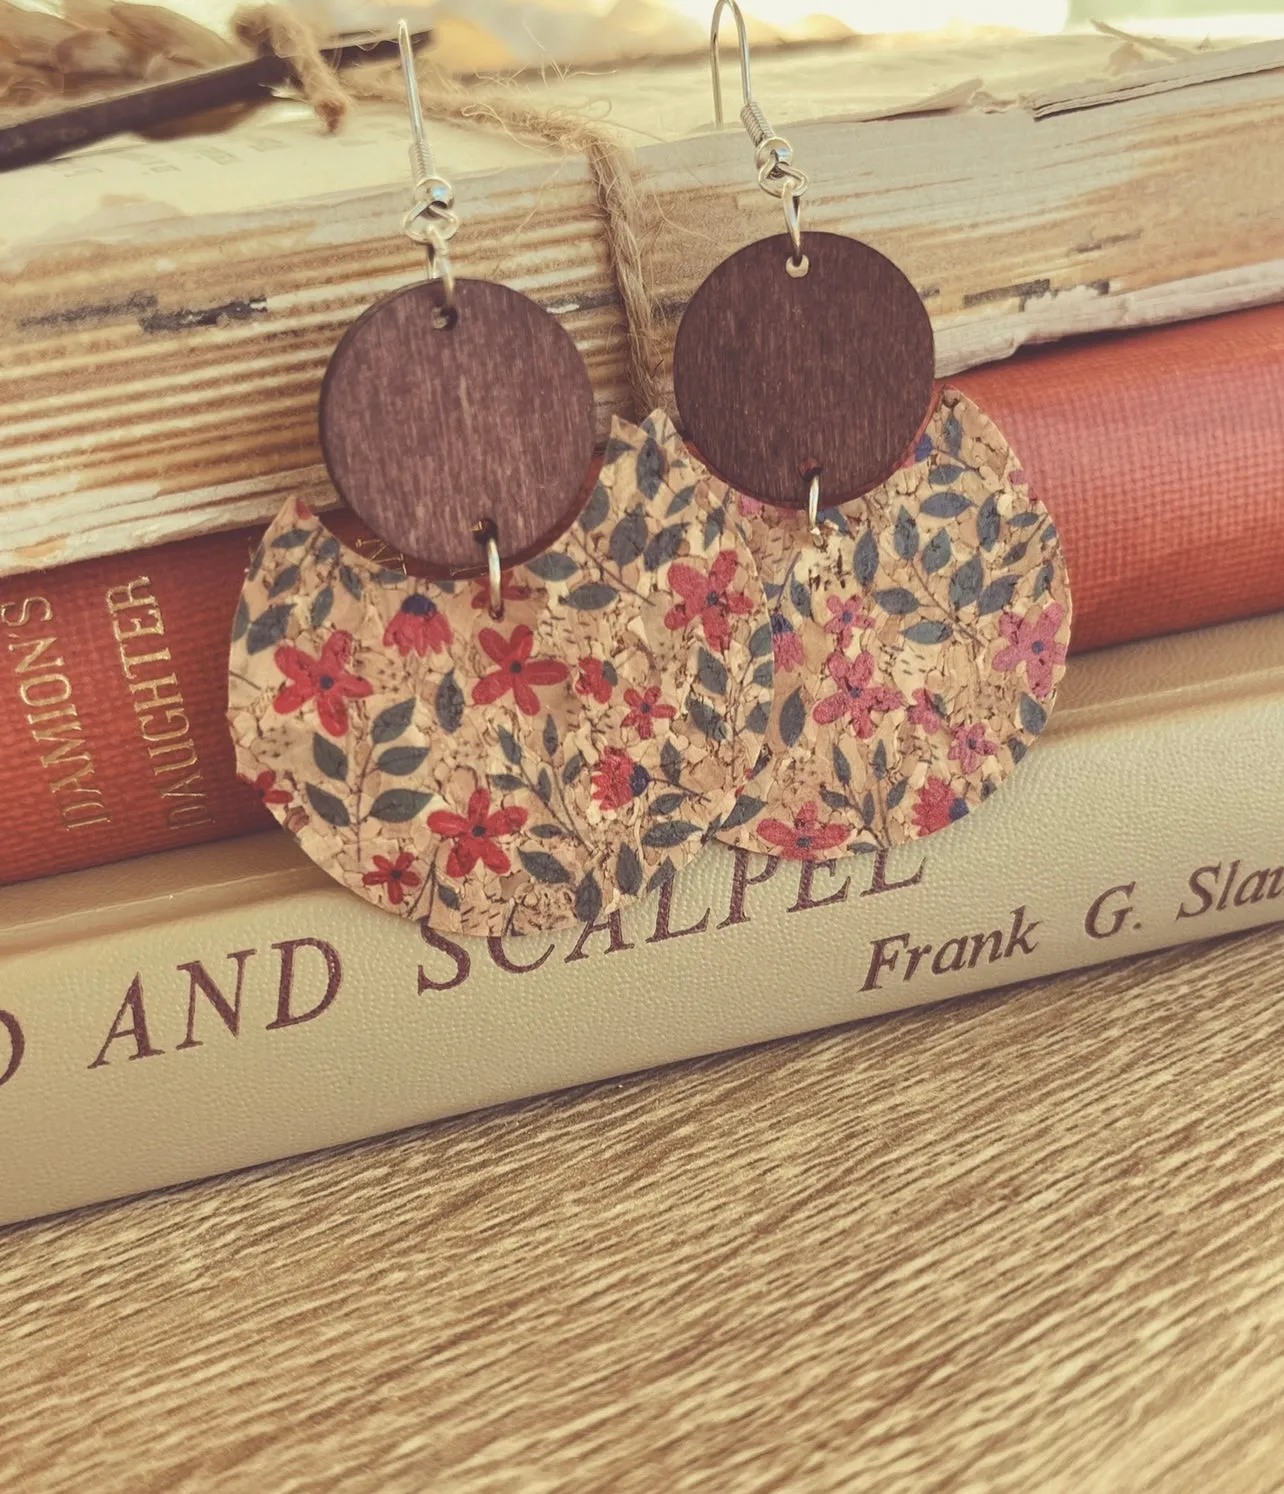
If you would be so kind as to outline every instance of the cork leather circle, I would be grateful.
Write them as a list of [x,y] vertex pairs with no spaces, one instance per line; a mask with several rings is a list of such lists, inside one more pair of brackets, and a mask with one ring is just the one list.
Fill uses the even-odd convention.
[[595,441],[593,396],[587,367],[564,327],[528,297],[495,282],[462,279],[456,282],[457,320],[448,328],[435,325],[443,290],[436,281],[411,286],[373,305],[347,329],[328,366],[320,401],[320,434],[326,465],[341,496],[376,533],[405,554],[423,560],[438,578],[478,575],[485,571],[485,552],[476,535],[477,525],[492,523],[504,565],[531,559],[567,530],[582,506]]
[[860,848],[887,847],[940,830],[971,812],[1007,778],[1045,727],[1064,668],[1072,616],[1068,577],[1055,525],[1030,490],[1016,457],[994,424],[963,394],[947,387],[911,458],[892,478],[857,502],[824,513],[821,540],[812,539],[803,516],[734,494],[712,478],[711,487],[737,505],[760,569],[771,612],[776,691],[763,763],[718,833],[728,843],[793,859],[833,859]]
[[679,326],[674,355],[674,396],[687,437],[713,471],[740,490],[785,507],[805,507],[811,471],[818,470],[831,504],[854,499],[888,477],[909,449],[932,407],[934,346],[931,322],[914,286],[891,261],[866,244],[846,236],[809,231],[802,236],[809,272],[796,278],[786,268],[793,250],[786,235],[755,241],[718,265],[693,295]]
[[601,476],[578,523],[548,552],[503,576],[503,620],[490,619],[485,581],[456,585],[414,580],[345,548],[301,502],[286,502],[251,564],[232,633],[229,715],[240,774],[259,785],[273,811],[317,864],[373,903],[451,933],[495,935],[557,928],[611,911],[693,856],[732,805],[760,755],[772,697],[772,635],[760,580],[737,523],[701,479],[665,416],[657,414],[637,428],[615,421]]

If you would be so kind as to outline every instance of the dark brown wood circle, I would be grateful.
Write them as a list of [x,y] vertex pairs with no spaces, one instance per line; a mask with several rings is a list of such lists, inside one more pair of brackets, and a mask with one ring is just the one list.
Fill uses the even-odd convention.
[[702,457],[726,482],[752,496],[785,507],[805,506],[810,472],[820,470],[823,507],[853,499],[885,479],[897,467],[921,426],[933,398],[934,344],[930,320],[912,283],[891,261],[858,239],[808,230],[802,238],[809,271],[795,278],[786,268],[793,250],[786,234],[754,242],[722,262],[697,289],[680,323],[674,355],[675,399],[685,433]]
[[524,295],[495,282],[459,279],[455,288],[457,319],[449,328],[436,325],[442,299],[441,283],[427,282],[404,289],[368,308],[345,333],[328,365],[320,400],[320,437],[327,469],[342,498],[378,535],[438,577],[483,575],[487,562],[475,528],[491,520],[505,566],[531,559],[570,527],[584,503],[584,480],[594,449],[593,395],[587,368],[572,339],[555,319]]

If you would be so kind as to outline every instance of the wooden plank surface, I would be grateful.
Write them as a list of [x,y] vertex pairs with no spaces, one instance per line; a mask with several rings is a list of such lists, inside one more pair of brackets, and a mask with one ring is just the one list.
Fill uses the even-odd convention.
[[0,1233],[0,1488],[43,1491],[289,1491],[790,1490],[1235,1491],[1277,1490],[1284,1461],[1284,1079],[1284,927],[475,1115],[336,1153]]

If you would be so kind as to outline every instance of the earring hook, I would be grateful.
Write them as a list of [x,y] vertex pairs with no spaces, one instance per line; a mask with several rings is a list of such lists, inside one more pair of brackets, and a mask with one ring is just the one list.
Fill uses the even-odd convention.
[[446,244],[458,230],[459,220],[454,210],[453,186],[436,171],[425,129],[410,29],[406,19],[398,21],[398,49],[410,117],[412,138],[409,151],[413,185],[413,202],[402,218],[402,233],[426,249],[428,280],[441,282],[443,294],[435,324],[441,328],[449,327],[458,319],[455,298],[455,278]]
[[412,128],[411,163],[416,187],[435,176],[431,153],[426,137],[410,30],[406,19],[398,21],[398,51]]
[[800,199],[808,184],[808,177],[793,165],[793,151],[789,142],[777,134],[753,96],[751,79],[749,46],[745,21],[737,0],[716,0],[711,22],[709,54],[716,123],[721,126],[724,120],[718,41],[723,10],[729,7],[736,25],[742,90],[741,121],[754,146],[760,186],[769,194],[781,199],[792,252],[786,263],[792,276],[799,277],[807,274],[808,262],[802,250]]
[[710,60],[716,124],[720,127],[724,124],[724,116],[720,76],[719,35],[723,9],[730,8],[736,26],[743,105],[749,106],[753,101],[750,66],[750,57],[746,24],[737,0],[717,0],[713,14],[710,33]]

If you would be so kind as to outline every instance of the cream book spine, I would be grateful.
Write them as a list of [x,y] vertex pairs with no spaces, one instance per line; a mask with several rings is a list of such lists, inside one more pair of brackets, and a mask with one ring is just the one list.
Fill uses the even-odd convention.
[[[322,508],[335,502],[320,461],[315,412],[324,367],[345,328],[375,299],[423,275],[423,253],[397,231],[408,199],[406,110],[399,102],[359,107],[331,138],[302,106],[282,103],[219,135],[141,142],[124,139],[0,177],[0,576],[268,520],[291,491]],[[1028,341],[1169,321],[1265,303],[1284,296],[1284,40],[1165,58],[1104,36],[1058,36],[950,46],[853,44],[759,53],[754,64],[755,90],[810,177],[803,227],[860,236],[905,268],[932,316],[942,376],[1006,355]],[[667,357],[685,304],[712,267],[744,243],[782,230],[779,203],[759,190],[743,129],[713,130],[707,66],[703,58],[512,81],[500,97],[590,123],[629,156],[628,176],[640,194],[641,273],[655,305],[659,398],[667,397]],[[506,281],[558,315],[582,350],[594,384],[600,433],[628,402],[628,330],[603,231],[600,191],[584,155],[482,127],[429,121],[438,168],[454,183],[461,227],[450,248],[457,273]]]
[[[18,1220],[328,1146],[500,1102],[1284,918],[1284,614],[1074,659],[1045,739],[996,797],[948,831],[894,851],[818,866],[708,848],[692,866],[621,916],[549,937],[462,941],[392,917],[337,887],[278,833],[13,887],[0,891],[0,1222]],[[1191,992],[1190,999],[1234,999],[1234,992]]]

